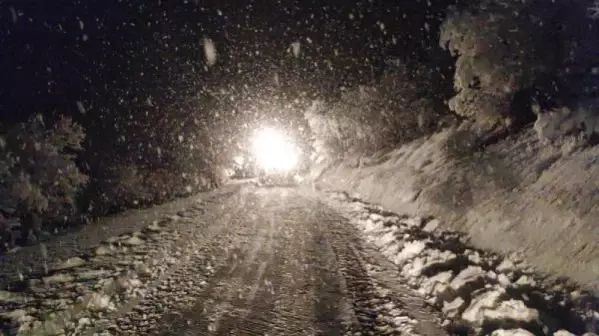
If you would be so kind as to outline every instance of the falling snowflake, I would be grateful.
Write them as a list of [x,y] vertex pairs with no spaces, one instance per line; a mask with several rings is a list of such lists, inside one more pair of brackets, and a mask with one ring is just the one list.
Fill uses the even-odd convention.
[[87,112],[87,111],[84,105],[81,101],[77,101],[76,104],[77,107],[79,112],[82,114],[86,114]]
[[214,43],[211,39],[207,38],[204,38],[203,44],[204,50],[204,54],[208,65],[211,66],[215,64],[217,59],[217,53],[216,48]]
[[18,19],[18,16],[16,11],[14,7],[11,6],[9,9],[10,10],[13,23],[16,23]]
[[299,41],[295,42],[294,41],[291,45],[291,50],[293,54],[295,57],[299,57],[299,56],[301,49],[301,45]]

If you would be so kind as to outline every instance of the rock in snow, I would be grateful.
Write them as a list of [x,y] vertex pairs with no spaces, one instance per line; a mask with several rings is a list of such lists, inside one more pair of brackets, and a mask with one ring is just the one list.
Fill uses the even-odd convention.
[[495,307],[499,304],[501,298],[505,295],[505,290],[500,289],[485,292],[485,293],[474,298],[468,307],[462,315],[462,319],[471,323],[476,324],[480,324],[480,322],[485,316],[486,311]]
[[393,260],[395,264],[401,265],[421,253],[426,247],[425,242],[421,241],[412,241],[414,242],[409,242],[404,245],[404,247],[398,255]]
[[444,303],[442,311],[447,317],[452,319],[458,317],[465,305],[465,300],[460,297],[455,298],[452,302],[446,302]]
[[523,301],[519,300],[511,299],[506,301],[501,302],[497,308],[493,309],[488,309],[484,310],[484,315],[487,319],[492,320],[503,320],[520,321],[525,323],[536,322],[539,318],[539,314],[536,309],[528,308]]
[[423,231],[428,232],[434,232],[439,226],[440,225],[440,221],[438,219],[435,219],[431,220],[424,226]]
[[496,267],[496,270],[501,273],[509,273],[514,271],[516,267],[512,261],[506,258]]
[[[454,278],[450,284],[451,288],[457,291],[463,290],[467,287],[473,287],[480,283],[484,281],[486,273],[481,267],[477,266],[469,266],[462,271]],[[475,288],[469,288],[467,290],[477,289]]]

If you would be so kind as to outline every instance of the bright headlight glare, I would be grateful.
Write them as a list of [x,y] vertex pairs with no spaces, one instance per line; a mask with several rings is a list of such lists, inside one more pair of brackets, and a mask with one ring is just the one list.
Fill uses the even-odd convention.
[[281,132],[271,128],[262,128],[255,133],[252,139],[252,150],[258,165],[263,169],[270,172],[285,172],[294,169],[298,163],[298,158],[299,154],[295,145]]

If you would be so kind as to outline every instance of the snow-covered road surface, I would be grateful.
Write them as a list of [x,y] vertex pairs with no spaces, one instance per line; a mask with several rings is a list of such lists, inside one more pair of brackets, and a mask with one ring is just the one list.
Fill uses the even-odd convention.
[[436,316],[412,290],[398,286],[390,287],[372,258],[373,251],[365,247],[358,231],[336,212],[313,196],[293,188],[259,188],[245,184],[233,192],[200,199],[174,215],[166,216],[134,231],[107,238],[99,244],[59,262],[47,259],[48,268],[7,283],[12,286],[1,293],[0,304],[3,311],[5,331],[10,334],[87,335],[336,335],[363,333],[392,335],[407,334],[444,335]]
[[[163,207],[164,213],[142,223],[131,217],[118,226],[118,220],[111,221],[113,235],[100,234],[78,238],[86,243],[51,242],[36,254],[25,249],[3,258],[0,271],[5,272],[0,293],[0,309],[3,331],[9,335],[393,335],[434,335],[461,334],[530,335],[591,331],[595,312],[588,308],[597,302],[583,292],[573,295],[571,288],[548,288],[520,265],[509,260],[470,249],[454,234],[438,231],[434,221],[395,215],[340,194],[324,195],[300,188],[262,188],[242,184],[217,192],[182,201],[175,207]],[[44,260],[22,260],[29,270],[19,271],[19,259],[33,256]]]

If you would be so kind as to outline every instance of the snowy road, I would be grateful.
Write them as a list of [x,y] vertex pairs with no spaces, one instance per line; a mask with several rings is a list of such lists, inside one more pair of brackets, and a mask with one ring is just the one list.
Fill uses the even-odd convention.
[[[379,295],[377,282],[368,273],[362,256],[364,252],[358,235],[343,219],[327,206],[292,189],[256,189],[240,194],[224,203],[225,212],[219,221],[214,222],[214,234],[211,239],[214,259],[210,263],[211,272],[206,277],[206,283],[189,308],[168,314],[157,320],[156,329],[162,335],[340,335],[347,331],[367,331],[388,330],[389,336],[414,328],[404,311],[385,309],[381,303],[393,304],[392,298]],[[193,276],[193,272],[187,275],[181,275],[178,280],[183,281]]]
[[[579,305],[566,289],[543,288],[533,274],[507,259],[470,249],[454,234],[436,230],[438,222],[396,215],[338,194],[330,197],[300,188],[260,188],[250,185],[236,185],[228,190],[183,201],[148,223],[124,216],[107,224],[106,237],[98,232],[76,234],[87,244],[64,252],[65,241],[59,241],[42,248],[45,261],[30,271],[3,281],[4,291],[0,291],[0,309],[4,333],[11,335],[395,335],[421,335],[474,334],[512,335],[551,334],[563,328],[580,333],[591,330],[595,312],[578,310]],[[36,255],[26,249],[3,259],[2,271],[15,270],[19,257]]]
[[[129,335],[342,335],[348,332],[368,332],[388,335],[411,334],[444,335],[435,313],[424,308],[424,301],[412,291],[388,282],[376,272],[376,253],[363,245],[360,233],[335,211],[315,197],[293,188],[261,188],[245,185],[232,192],[191,203],[187,209],[136,232],[109,238],[87,253],[55,265],[44,275],[31,276],[23,293],[4,294],[12,304],[4,307],[12,312],[13,331],[18,327],[22,332],[77,335],[97,334]],[[117,271],[112,265],[122,265]]]

